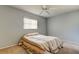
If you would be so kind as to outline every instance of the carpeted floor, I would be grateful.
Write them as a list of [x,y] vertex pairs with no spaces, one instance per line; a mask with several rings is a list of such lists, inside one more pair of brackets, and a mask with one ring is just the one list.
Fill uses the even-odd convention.
[[64,42],[63,46],[65,47],[61,49],[60,50],[58,54],[79,54],[79,46],[78,45],[66,42]]
[[[58,53],[59,54],[79,54],[79,46],[71,43],[65,42],[64,42],[63,46],[65,47],[61,49],[60,50]],[[10,48],[0,49],[0,54],[27,54],[25,50],[21,47],[16,45],[17,46],[8,47]]]
[[21,47],[17,45],[7,48],[3,49],[0,49],[0,54],[26,54],[26,51]]

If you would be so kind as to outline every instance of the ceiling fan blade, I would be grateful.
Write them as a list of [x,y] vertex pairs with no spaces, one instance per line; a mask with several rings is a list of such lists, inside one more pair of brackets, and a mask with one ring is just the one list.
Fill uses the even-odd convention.
[[41,9],[44,10],[44,6],[42,4]]
[[47,5],[43,5],[41,6],[42,10],[48,10],[48,9]]
[[55,8],[49,8],[49,10],[53,10],[53,11],[57,9]]
[[43,13],[43,9],[40,13],[41,15]]
[[47,11],[45,12],[49,15],[51,14]]

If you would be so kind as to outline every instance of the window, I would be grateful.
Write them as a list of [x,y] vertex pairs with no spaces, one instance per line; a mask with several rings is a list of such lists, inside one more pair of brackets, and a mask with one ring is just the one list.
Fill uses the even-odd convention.
[[37,29],[37,20],[32,19],[24,18],[24,29]]

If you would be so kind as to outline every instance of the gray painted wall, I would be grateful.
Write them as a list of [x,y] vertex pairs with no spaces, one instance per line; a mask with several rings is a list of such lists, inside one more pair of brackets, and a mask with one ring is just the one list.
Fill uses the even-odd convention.
[[52,17],[48,19],[47,23],[48,23],[47,27],[48,31],[47,30],[48,34],[48,35],[55,36],[62,38],[62,39],[76,43],[79,43],[79,10],[75,11],[67,13],[66,13]]
[[[19,39],[23,34],[31,32],[36,32],[37,31],[42,34],[46,34],[46,23],[45,19],[32,14],[28,12],[25,12],[15,8],[13,8],[9,6],[0,6],[0,48],[6,47],[17,43]],[[23,27],[23,17],[32,18],[33,19],[37,19],[38,20],[38,24],[39,24],[38,30],[24,30]]]

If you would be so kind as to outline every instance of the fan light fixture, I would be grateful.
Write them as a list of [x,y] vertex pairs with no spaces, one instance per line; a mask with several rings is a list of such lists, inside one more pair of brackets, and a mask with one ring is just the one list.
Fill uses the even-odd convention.
[[47,5],[42,5],[41,7],[42,11],[39,13],[41,14],[45,13],[49,15],[49,10],[48,12],[49,9]]
[[41,10],[40,15],[46,15],[50,16],[51,12],[50,14],[51,9],[53,11],[57,10],[55,9],[57,8],[53,8],[48,5],[43,5],[41,6],[42,12]]

